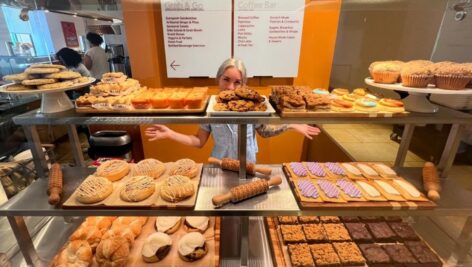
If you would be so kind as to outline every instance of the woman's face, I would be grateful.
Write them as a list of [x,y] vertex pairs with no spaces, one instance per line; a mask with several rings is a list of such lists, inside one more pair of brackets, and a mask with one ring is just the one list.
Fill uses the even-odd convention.
[[233,90],[237,88],[242,86],[242,78],[241,74],[239,70],[233,67],[229,67],[231,68],[226,69],[222,76],[220,78],[218,82],[219,89],[222,90]]

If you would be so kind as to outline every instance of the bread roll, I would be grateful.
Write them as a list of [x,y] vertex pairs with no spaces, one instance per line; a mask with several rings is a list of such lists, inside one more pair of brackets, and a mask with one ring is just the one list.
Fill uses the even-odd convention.
[[128,241],[124,238],[120,237],[116,237],[108,239],[103,239],[98,246],[96,251],[95,258],[99,266],[103,266],[118,267],[125,266],[128,260],[130,250]]
[[87,241],[93,252],[96,248],[101,240],[102,236],[102,232],[100,230],[97,226],[86,226],[82,227],[79,227],[69,238],[70,241],[81,240]]
[[102,239],[109,239],[119,237],[125,238],[128,242],[130,247],[134,244],[135,239],[135,235],[133,231],[128,227],[124,227],[122,228],[116,227],[116,228],[108,230],[103,236]]
[[92,250],[90,246],[87,241],[81,240],[75,240],[67,244],[58,255],[54,258],[52,263],[50,265],[51,267],[68,266],[75,266],[86,267],[92,264],[93,255]]
[[134,220],[129,223],[125,224],[126,223],[121,223],[121,221],[116,220],[113,224],[111,228],[112,229],[123,229],[128,228],[132,231],[135,236],[136,237],[140,235],[142,230],[142,225],[140,220]]
[[97,216],[90,216],[85,219],[84,223],[82,223],[81,227],[94,226],[98,227],[98,228],[102,233],[102,234],[106,232],[111,226],[113,222],[115,219],[115,217]]

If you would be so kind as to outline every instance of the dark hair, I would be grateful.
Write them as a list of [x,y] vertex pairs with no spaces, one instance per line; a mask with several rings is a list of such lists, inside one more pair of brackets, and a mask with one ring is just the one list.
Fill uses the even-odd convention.
[[82,61],[81,55],[79,53],[72,49],[66,47],[61,49],[56,53],[56,58],[60,60],[66,67],[77,67]]
[[88,34],[87,32],[86,38],[88,41],[94,45],[98,46],[102,44],[103,43],[103,39],[102,38],[99,34],[91,32],[89,32]]

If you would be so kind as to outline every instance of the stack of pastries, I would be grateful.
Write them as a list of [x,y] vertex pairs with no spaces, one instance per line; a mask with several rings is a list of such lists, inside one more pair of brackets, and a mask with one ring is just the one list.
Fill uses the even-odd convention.
[[234,111],[238,112],[257,111],[266,111],[267,107],[265,103],[265,98],[259,94],[256,90],[248,87],[243,87],[232,90],[225,90],[220,92],[216,98],[216,102],[213,108],[216,111]]
[[33,64],[22,73],[3,76],[3,80],[15,83],[6,87],[7,91],[39,90],[46,90],[67,88],[78,84],[87,83],[91,80],[86,77],[82,77],[80,73],[67,70],[63,65],[49,64]]
[[400,82],[403,86],[410,87],[424,88],[434,84],[436,88],[455,90],[465,89],[467,87],[472,88],[471,79],[472,81],[472,63],[458,63],[447,61],[434,63],[428,60],[413,60],[408,62],[398,61],[377,61],[370,64],[369,69],[370,74],[374,81],[378,83],[392,84]]

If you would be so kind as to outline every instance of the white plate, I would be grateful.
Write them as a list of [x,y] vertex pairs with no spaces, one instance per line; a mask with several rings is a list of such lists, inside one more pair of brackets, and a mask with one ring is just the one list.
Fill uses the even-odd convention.
[[215,111],[213,107],[217,103],[216,100],[217,95],[212,95],[209,102],[207,109],[207,114],[210,116],[269,116],[275,113],[274,109],[269,102],[267,96],[264,96],[265,100],[264,104],[265,103],[267,107],[266,111],[249,111],[245,112],[227,111]]
[[81,88],[87,86],[91,84],[95,81],[95,78],[91,77],[89,77],[88,76],[89,80],[88,82],[75,84],[73,86],[65,88],[51,89],[36,89],[32,90],[12,91],[7,91],[6,88],[7,86],[14,84],[12,83],[0,86],[0,92],[2,93],[17,94],[38,94],[43,93],[41,94],[51,93],[62,92],[75,89]]
[[392,90],[396,90],[408,92],[413,93],[428,94],[432,94],[455,95],[472,95],[472,89],[452,90],[451,90],[436,88],[431,85],[430,87],[424,88],[420,88],[406,87],[401,84],[402,83],[388,84],[376,83],[373,79],[369,78],[366,78],[365,81],[366,84],[380,88]]

